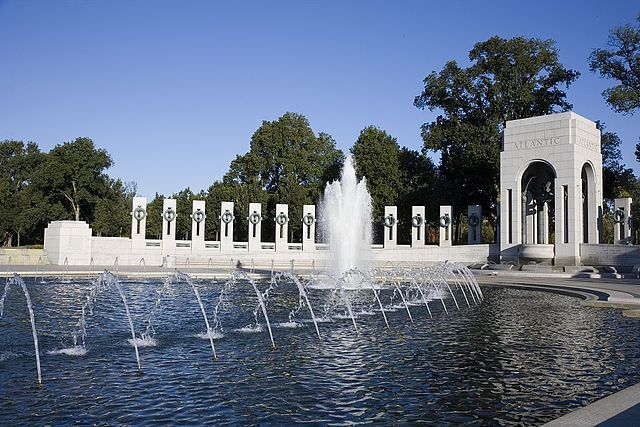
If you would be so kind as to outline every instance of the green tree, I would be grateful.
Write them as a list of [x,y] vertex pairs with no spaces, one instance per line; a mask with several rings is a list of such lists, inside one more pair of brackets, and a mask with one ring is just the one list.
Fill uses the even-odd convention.
[[33,173],[40,168],[46,157],[33,142],[25,143],[21,141],[7,140],[0,143],[0,234],[4,246],[12,246],[15,238],[18,246],[22,243],[22,238],[27,236],[27,240],[34,240],[45,223],[50,210],[43,200],[42,194],[33,182]]
[[[616,80],[620,83],[601,92],[604,98],[614,111],[625,114],[631,114],[640,108],[640,25],[634,27],[630,23],[623,26],[614,27],[610,32],[607,48],[594,49],[589,58],[589,66],[591,71],[599,73],[601,77]],[[636,20],[640,24],[640,13]]]
[[177,193],[173,194],[171,198],[176,199],[177,215],[175,222],[176,232],[176,239],[181,240],[189,240],[191,237],[191,222],[192,204],[193,200],[197,198],[189,187]]
[[384,206],[397,204],[399,197],[403,192],[403,174],[401,169],[400,148],[396,139],[383,130],[371,125],[363,128],[351,150],[355,161],[356,173],[359,179],[366,176],[367,188],[372,197],[374,222],[377,231],[384,215]]
[[626,168],[623,162],[621,150],[622,141],[618,135],[614,132],[606,132],[604,123],[597,122],[597,126],[601,131],[601,147],[603,170],[603,197],[609,206],[613,204],[613,199],[617,197],[627,197],[633,190],[636,184],[637,180],[631,168]]
[[399,216],[402,225],[398,231],[398,243],[403,244],[411,243],[411,206],[426,206],[425,218],[438,218],[439,207],[437,202],[441,197],[438,190],[439,177],[437,169],[431,159],[423,153],[403,147],[399,153],[401,176],[401,187],[402,191],[398,198]]
[[458,220],[469,204],[482,204],[484,212],[495,212],[495,202],[498,198],[499,178],[499,156],[502,146],[502,131],[506,121],[571,109],[561,86],[568,86],[579,76],[579,72],[564,68],[558,60],[558,54],[553,41],[515,37],[511,39],[492,37],[486,41],[477,43],[469,53],[470,67],[462,68],[454,61],[449,61],[440,72],[433,72],[424,79],[424,91],[413,100],[416,107],[440,112],[436,120],[422,125],[422,135],[425,151],[434,151],[440,153],[440,167],[442,203],[451,204],[458,213]]
[[120,179],[111,180],[107,193],[97,201],[93,215],[93,219],[91,226],[94,232],[99,236],[107,236],[130,237],[131,233],[131,222],[132,200],[136,193],[136,184],[132,182],[123,183]]
[[[264,121],[252,136],[249,152],[234,159],[221,184],[214,184],[209,192],[210,199],[213,195],[212,190],[229,193],[233,189],[233,200],[236,204],[236,230],[241,234],[246,234],[246,219],[249,201],[266,201],[267,208],[263,215],[266,224],[273,218],[276,203],[289,203],[290,232],[294,234],[294,238],[299,238],[301,231],[302,204],[314,204],[322,192],[327,181],[337,178],[343,157],[342,152],[336,149],[335,142],[328,134],[322,133],[316,136],[305,117],[300,114],[288,112],[275,121]],[[270,227],[263,227],[263,234],[266,239],[274,237]]]
[[146,230],[146,237],[150,239],[162,239],[162,216],[163,212],[162,210],[164,197],[162,194],[156,193],[153,199],[147,203]]
[[113,163],[109,155],[104,149],[97,149],[90,138],[78,138],[72,142],[66,142],[53,148],[49,153],[37,176],[37,183],[49,197],[51,203],[58,202],[65,206],[76,221],[82,219],[92,222],[94,209],[99,200],[107,195],[111,183],[105,172]]

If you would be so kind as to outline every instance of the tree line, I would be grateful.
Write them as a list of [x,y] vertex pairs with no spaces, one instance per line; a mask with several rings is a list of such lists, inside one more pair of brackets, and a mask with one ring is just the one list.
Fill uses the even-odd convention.
[[[384,205],[398,205],[401,225],[398,238],[401,243],[410,241],[410,209],[413,204],[427,206],[427,217],[436,223],[439,205],[452,205],[456,217],[454,221],[454,240],[462,242],[467,204],[481,204],[487,222],[483,231],[484,241],[493,241],[499,200],[499,154],[502,148],[502,134],[506,121],[572,109],[564,91],[579,77],[579,72],[565,68],[559,61],[554,41],[520,37],[508,39],[494,37],[476,44],[469,53],[469,66],[463,67],[453,60],[446,63],[442,70],[426,75],[423,90],[413,100],[415,107],[439,112],[436,119],[421,126],[422,150],[416,151],[401,146],[391,133],[373,125],[363,128],[349,152],[354,156],[358,177],[366,176],[373,203],[374,221],[381,225]],[[63,219],[86,220],[98,236],[130,236],[131,199],[136,193],[136,184],[109,177],[106,172],[113,162],[106,150],[96,147],[90,138],[82,137],[56,146],[47,153],[41,151],[36,143],[11,140],[0,141],[0,237],[4,246],[43,243],[43,230],[50,221]],[[345,156],[328,133],[314,131],[303,114],[288,112],[275,120],[262,122],[251,138],[249,151],[236,157],[223,177],[205,190],[195,193],[189,188],[168,196],[178,200],[177,239],[189,239],[191,200],[198,199],[207,202],[206,239],[217,239],[220,201],[235,201],[235,234],[237,241],[246,239],[249,202],[262,202],[265,225],[273,223],[276,202],[289,204],[290,231],[293,242],[301,239],[301,205],[319,203],[326,184],[338,178]],[[606,101],[617,113],[632,114],[640,108],[640,26],[628,25],[611,29],[608,47],[594,50],[589,59],[590,70],[620,83],[602,92]],[[640,202],[640,182],[631,169],[624,165],[620,149],[622,142],[615,132],[608,131],[603,123],[598,122],[602,135],[605,212],[604,242],[611,241],[609,227],[612,199],[616,197],[631,197]],[[157,194],[148,204],[147,237],[158,238],[161,234],[162,194]],[[273,240],[273,227],[264,226],[263,240]],[[429,156],[433,152],[440,156],[436,165]],[[635,154],[640,162],[640,146],[638,142]],[[634,215],[640,217],[636,203]]]

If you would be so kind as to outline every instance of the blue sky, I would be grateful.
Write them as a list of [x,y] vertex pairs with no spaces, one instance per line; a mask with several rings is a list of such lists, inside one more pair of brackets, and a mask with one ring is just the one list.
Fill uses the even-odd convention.
[[138,193],[151,198],[155,192],[167,194],[189,187],[195,191],[206,188],[225,173],[232,158],[249,150],[250,137],[263,120],[274,120],[288,110],[305,114],[315,132],[326,131],[336,139],[338,147],[348,151],[362,128],[373,123],[396,137],[401,145],[420,150],[420,124],[433,119],[437,113],[415,109],[412,99],[421,92],[423,78],[453,58],[464,64],[473,44],[495,35],[507,38],[518,35],[555,40],[562,64],[583,74],[567,93],[575,112],[593,120],[602,120],[623,139],[623,156],[627,166],[640,171],[633,152],[640,136],[640,117],[614,114],[599,95],[611,83],[588,71],[587,59],[592,49],[605,46],[610,28],[632,21],[640,11],[640,4],[632,1],[454,1],[290,1],[269,2],[159,1],[0,1],[0,139],[18,139],[37,142],[43,150],[84,135],[109,152],[115,163],[108,174],[138,183]]

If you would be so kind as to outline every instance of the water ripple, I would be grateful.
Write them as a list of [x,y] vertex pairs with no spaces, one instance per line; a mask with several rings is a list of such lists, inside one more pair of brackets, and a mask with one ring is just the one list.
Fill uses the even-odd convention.
[[[139,345],[143,371],[138,374],[128,328],[118,295],[101,295],[87,321],[87,345],[84,357],[68,357],[75,347],[69,344],[89,282],[30,284],[42,349],[50,349],[42,356],[44,387],[34,386],[33,351],[24,303],[12,293],[6,301],[5,317],[0,320],[0,425],[67,424],[111,424],[144,425],[171,424],[354,424],[375,422],[385,424],[428,423],[442,425],[537,425],[640,381],[640,325],[614,311],[579,307],[579,302],[571,297],[517,289],[486,289],[483,305],[450,309],[448,316],[434,303],[432,321],[423,305],[410,306],[415,322],[411,324],[403,306],[395,312],[385,309],[390,325],[388,329],[368,294],[355,299],[359,334],[355,333],[351,320],[322,315],[319,340],[305,310],[300,310],[292,321],[290,314],[299,301],[296,288],[279,287],[267,302],[277,348],[272,350],[262,314],[255,316],[255,292],[247,286],[231,290],[215,334],[218,360],[214,361],[203,330],[202,316],[189,288],[178,286],[170,289],[155,316],[153,346]],[[124,282],[136,331],[144,332],[160,281]],[[206,307],[211,313],[223,284],[202,281],[197,284]],[[321,314],[327,291],[315,290],[309,294],[314,307]],[[386,302],[390,296],[381,291],[381,299]]]

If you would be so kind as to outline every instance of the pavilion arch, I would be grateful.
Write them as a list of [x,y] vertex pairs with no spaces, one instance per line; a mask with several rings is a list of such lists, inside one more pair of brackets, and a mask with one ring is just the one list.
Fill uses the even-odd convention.
[[598,222],[591,221],[590,218],[599,218],[602,212],[598,212],[597,195],[596,189],[597,183],[595,171],[592,162],[588,161],[583,164],[581,171],[581,192],[582,200],[581,211],[582,215],[580,217],[582,224],[582,243],[598,243],[598,230],[599,226]]
[[[503,148],[500,154],[500,256],[502,261],[528,263],[527,259],[539,262],[551,262],[556,265],[580,265],[582,245],[598,244],[601,227],[602,193],[602,162],[600,132],[595,123],[572,112],[565,112],[548,115],[507,121],[503,133]],[[541,256],[523,256],[524,252]]]
[[529,245],[536,244],[549,244],[550,233],[553,229],[553,220],[555,216],[554,201],[556,173],[555,169],[549,162],[539,159],[535,159],[528,162],[520,174],[520,215],[522,219],[521,224],[521,243]]

